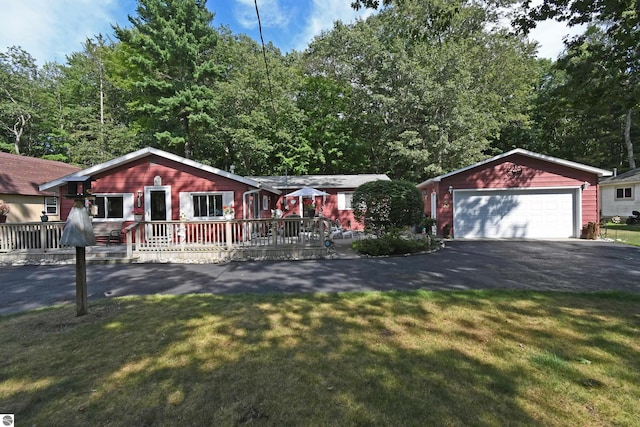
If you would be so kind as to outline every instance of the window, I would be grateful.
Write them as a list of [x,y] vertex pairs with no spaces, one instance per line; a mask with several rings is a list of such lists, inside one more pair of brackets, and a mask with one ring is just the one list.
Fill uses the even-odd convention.
[[97,213],[94,218],[109,219],[125,219],[124,210],[124,195],[104,195],[104,196],[95,196],[95,206],[97,206]]
[[620,200],[625,199],[633,199],[632,187],[625,187],[623,188],[616,188],[616,199]]
[[47,215],[58,215],[58,201],[57,197],[45,197],[44,206],[44,210]]
[[269,208],[269,198],[267,195],[263,195],[262,200],[262,210],[268,210]]
[[223,216],[223,198],[222,194],[192,194],[193,218],[202,218]]
[[338,209],[341,210],[352,210],[352,202],[353,192],[339,192],[338,195]]

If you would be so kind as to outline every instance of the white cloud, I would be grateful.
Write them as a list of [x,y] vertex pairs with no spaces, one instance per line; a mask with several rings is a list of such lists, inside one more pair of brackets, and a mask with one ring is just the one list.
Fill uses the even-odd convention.
[[296,50],[304,50],[314,38],[319,35],[322,31],[331,30],[335,21],[341,21],[346,24],[354,22],[359,18],[365,19],[375,12],[373,10],[364,8],[357,11],[350,7],[351,2],[344,0],[313,0],[312,3],[310,14],[305,21],[305,30],[300,36],[297,46],[295,46]]
[[10,46],[20,46],[34,57],[40,65],[47,61],[65,62],[65,55],[75,51],[80,51],[85,40],[98,34],[111,34],[110,23],[115,22],[110,13],[114,6],[115,0],[31,0],[19,1],[1,0],[3,13],[3,23],[0,27],[0,50],[5,51]]
[[536,28],[531,31],[528,39],[537,41],[540,45],[537,53],[537,57],[542,58],[547,58],[552,60],[556,60],[560,54],[564,51],[565,47],[562,40],[566,37],[571,37],[583,33],[586,28],[585,26],[567,27],[565,23],[548,20],[537,24]]
[[[258,7],[260,15],[260,20],[263,28],[271,27],[272,28],[283,28],[288,26],[291,20],[292,10],[286,13],[279,0],[258,0]],[[247,29],[253,29],[258,27],[258,23],[257,18],[254,0],[236,0],[236,5],[233,9],[234,17],[241,27]]]

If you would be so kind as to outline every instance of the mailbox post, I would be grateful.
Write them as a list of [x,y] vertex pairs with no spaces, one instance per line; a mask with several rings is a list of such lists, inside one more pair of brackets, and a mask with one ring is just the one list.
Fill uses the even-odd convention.
[[75,191],[69,191],[69,197],[74,199],[74,205],[71,210],[67,219],[60,241],[61,245],[66,246],[74,246],[76,249],[76,308],[77,316],[86,315],[88,311],[87,302],[86,255],[86,246],[92,246],[96,244],[96,241],[92,226],[91,219],[85,206],[85,200],[92,195],[89,187],[79,192],[77,186]]

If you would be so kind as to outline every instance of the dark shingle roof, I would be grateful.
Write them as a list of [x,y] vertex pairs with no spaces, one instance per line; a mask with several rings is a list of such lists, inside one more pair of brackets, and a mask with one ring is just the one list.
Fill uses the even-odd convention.
[[39,185],[48,181],[79,171],[80,168],[61,162],[30,157],[0,152],[0,194],[23,195],[47,195],[52,193],[39,191]]
[[257,181],[281,190],[298,189],[304,187],[310,187],[319,189],[328,188],[355,188],[367,182],[379,180],[389,180],[388,176],[384,174],[356,174],[352,175],[313,175],[291,176],[255,176],[251,178]]
[[640,168],[636,168],[623,173],[616,176],[603,179],[600,182],[601,185],[613,184],[630,183],[640,183]]

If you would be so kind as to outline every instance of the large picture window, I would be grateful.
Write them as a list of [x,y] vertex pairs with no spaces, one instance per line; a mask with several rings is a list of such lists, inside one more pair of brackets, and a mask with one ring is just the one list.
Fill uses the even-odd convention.
[[218,217],[223,216],[223,198],[222,194],[192,194],[193,218],[201,218]]
[[97,213],[94,218],[107,219],[125,219],[124,202],[124,196],[122,195],[95,196],[95,206],[97,206]]

